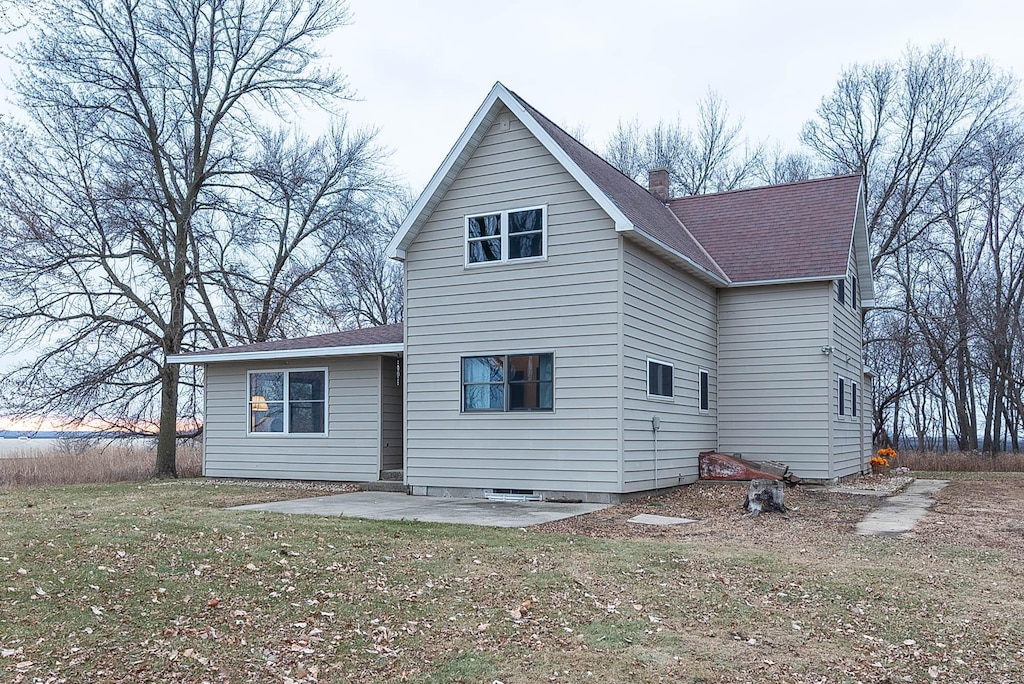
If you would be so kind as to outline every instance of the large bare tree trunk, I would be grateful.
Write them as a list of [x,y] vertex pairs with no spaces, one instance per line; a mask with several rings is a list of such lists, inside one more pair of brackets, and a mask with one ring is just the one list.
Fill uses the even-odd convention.
[[157,477],[177,477],[176,457],[177,417],[179,382],[179,368],[177,364],[168,364],[161,370],[160,379],[160,420],[157,447],[156,464]]

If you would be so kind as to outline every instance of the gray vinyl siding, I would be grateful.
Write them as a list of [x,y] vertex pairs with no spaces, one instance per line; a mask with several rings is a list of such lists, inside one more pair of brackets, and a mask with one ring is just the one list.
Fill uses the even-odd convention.
[[788,464],[795,473],[804,478],[829,478],[829,423],[832,404],[829,392],[830,359],[820,348],[829,343],[831,284],[818,282],[725,289],[719,291],[718,432],[720,450],[755,460],[776,460]]
[[[715,289],[671,268],[655,256],[626,240],[624,244],[623,296],[623,475],[625,492],[655,489],[654,436],[651,417],[660,416],[660,427],[657,437],[657,486],[669,486],[698,479],[698,452],[717,448],[716,368],[717,364],[717,294]],[[647,361],[649,357],[673,364],[673,399],[647,397]],[[709,371],[709,411],[699,411],[699,368]]]
[[[206,406],[204,472],[209,477],[294,479],[340,481],[368,481],[378,479],[380,420],[380,358],[376,356],[354,356],[328,360],[306,359],[288,361],[208,364],[206,371]],[[320,368],[328,368],[328,435],[322,436],[247,434],[248,408],[247,371],[285,369]]]
[[[411,486],[482,489],[511,488],[550,491],[619,492],[619,416],[618,277],[619,239],[610,218],[514,116],[508,132],[492,126],[406,252],[406,479]],[[463,356],[547,352],[554,355],[554,410],[550,412],[461,413],[461,360]],[[466,268],[464,264],[464,216],[537,205],[548,205],[547,260]]]
[[[862,440],[862,422],[866,420],[863,400],[860,404],[857,418],[852,416],[852,382],[857,382],[859,391],[863,383],[862,328],[860,311],[853,308],[852,274],[858,273],[855,254],[851,253],[845,287],[847,295],[845,303],[840,304],[834,295],[831,306],[833,339],[832,344],[836,349],[832,356],[832,407],[832,469],[834,478],[860,473],[864,466],[864,456],[866,448]],[[838,377],[845,378],[846,411],[844,416],[838,416]]]
[[400,368],[402,360],[392,357],[381,357],[381,469],[401,469],[403,465],[403,401]]

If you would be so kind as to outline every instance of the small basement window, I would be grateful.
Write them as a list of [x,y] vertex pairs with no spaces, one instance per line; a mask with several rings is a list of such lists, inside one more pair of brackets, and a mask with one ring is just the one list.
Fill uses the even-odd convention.
[[648,359],[647,362],[648,367],[647,371],[648,379],[648,398],[672,399],[674,395],[673,390],[673,366],[671,363],[654,359]]

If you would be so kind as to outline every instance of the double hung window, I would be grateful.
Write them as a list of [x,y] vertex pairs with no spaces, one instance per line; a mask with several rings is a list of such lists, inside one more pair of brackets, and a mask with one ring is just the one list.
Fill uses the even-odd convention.
[[546,206],[541,206],[466,217],[466,265],[531,259],[543,259],[546,254]]
[[326,434],[326,369],[309,370],[294,370],[254,371],[248,373],[249,395],[249,433],[309,434]]
[[487,356],[463,357],[462,362],[462,408],[464,412],[493,411],[549,411],[553,409],[553,354],[541,354],[495,355]]

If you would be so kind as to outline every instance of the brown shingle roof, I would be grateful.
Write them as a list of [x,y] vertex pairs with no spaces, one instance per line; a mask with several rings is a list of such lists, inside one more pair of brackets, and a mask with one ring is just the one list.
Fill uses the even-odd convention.
[[735,283],[807,278],[827,278],[845,273],[851,247],[861,179],[859,175],[848,175],[759,188],[673,199],[669,201],[669,207]]
[[265,342],[206,350],[193,353],[187,356],[204,356],[276,351],[286,352],[298,350],[392,344],[402,344],[404,340],[404,324],[395,324],[312,336]]
[[516,94],[511,93],[517,100],[564,151],[622,212],[636,228],[685,256],[705,270],[723,280],[728,280],[723,271],[685,226],[681,224],[667,207],[645,189],[623,174],[551,121]]

